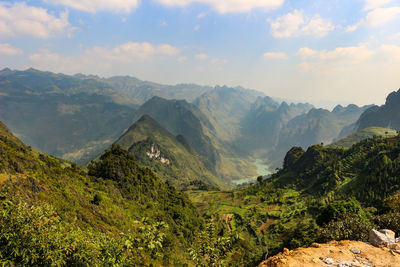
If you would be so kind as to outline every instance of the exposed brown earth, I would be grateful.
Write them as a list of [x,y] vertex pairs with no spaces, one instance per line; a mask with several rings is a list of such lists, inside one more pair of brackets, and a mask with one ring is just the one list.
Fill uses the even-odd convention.
[[279,267],[283,266],[288,267],[295,267],[328,266],[337,266],[342,267],[349,266],[357,266],[396,267],[400,266],[400,255],[396,250],[392,250],[386,247],[375,247],[366,243],[358,241],[346,241],[333,241],[323,244],[314,243],[309,248],[301,248],[291,251],[284,249],[284,252],[274,256],[261,263],[258,267]]

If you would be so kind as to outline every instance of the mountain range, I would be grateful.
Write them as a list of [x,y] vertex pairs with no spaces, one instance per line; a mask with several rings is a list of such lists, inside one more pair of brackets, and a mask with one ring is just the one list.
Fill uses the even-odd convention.
[[[238,87],[182,85],[170,86],[141,81],[132,77],[101,78],[93,75],[64,75],[30,69],[21,72],[5,69],[0,72],[0,116],[6,123],[0,122],[0,225],[0,262],[18,265],[101,266],[255,266],[268,256],[276,254],[287,248],[292,249],[318,242],[347,239],[366,241],[370,230],[382,228],[400,232],[400,138],[399,134],[400,90],[390,94],[383,106],[336,106],[332,111],[315,107],[307,103],[289,103],[277,101],[259,92]],[[234,180],[256,177],[251,182],[233,190]],[[258,167],[260,161],[270,168],[279,167],[267,176]],[[70,160],[86,163],[82,167]]]
[[[121,138],[131,126],[145,115],[149,115],[158,125],[152,123],[154,132],[159,132],[159,126],[174,137],[180,136],[199,161],[200,169],[206,168],[208,178],[199,180],[207,180],[211,186],[224,184],[229,185],[234,180],[268,174],[259,168],[260,161],[271,170],[281,165],[285,153],[293,146],[300,146],[304,148],[316,143],[330,143],[363,128],[370,126],[380,126],[396,128],[399,120],[396,111],[399,92],[391,93],[384,106],[367,106],[359,107],[352,104],[345,107],[338,105],[331,111],[315,107],[307,103],[289,103],[276,101],[260,92],[239,87],[232,88],[224,86],[209,87],[190,84],[181,84],[173,86],[154,83],[127,76],[104,78],[92,75],[77,74],[72,76],[30,69],[23,71],[4,69],[0,72],[1,100],[0,117],[18,137],[31,146],[47,153],[83,164],[95,159],[106,148]],[[162,140],[157,140],[158,147],[166,147]],[[151,137],[152,130],[147,130],[147,137]],[[136,142],[145,140],[134,140],[126,150]],[[189,178],[192,182],[198,178]],[[386,119],[380,120],[380,115]]]

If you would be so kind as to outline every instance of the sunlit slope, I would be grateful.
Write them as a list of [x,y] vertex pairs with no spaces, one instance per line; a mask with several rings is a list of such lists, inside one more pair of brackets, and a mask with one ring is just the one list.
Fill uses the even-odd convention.
[[184,136],[180,135],[176,137],[166,130],[148,115],[143,115],[140,119],[131,126],[116,142],[133,154],[138,161],[143,165],[151,168],[158,176],[163,178],[180,188],[203,187],[207,188],[208,186],[227,187],[226,183],[217,177],[208,169],[204,165],[201,158]]

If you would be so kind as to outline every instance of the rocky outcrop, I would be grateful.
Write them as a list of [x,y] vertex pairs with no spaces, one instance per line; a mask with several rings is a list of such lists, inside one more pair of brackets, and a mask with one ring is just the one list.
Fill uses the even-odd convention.
[[387,229],[383,229],[378,231],[374,229],[372,229],[369,234],[369,242],[373,245],[378,247],[381,246],[392,247],[395,243],[396,245],[395,234],[393,231]]
[[148,151],[146,152],[147,156],[151,159],[159,159],[162,164],[166,164],[168,165],[170,164],[170,160],[167,158],[162,156],[161,151],[157,148],[156,148],[154,144],[152,144],[151,149],[151,151]]

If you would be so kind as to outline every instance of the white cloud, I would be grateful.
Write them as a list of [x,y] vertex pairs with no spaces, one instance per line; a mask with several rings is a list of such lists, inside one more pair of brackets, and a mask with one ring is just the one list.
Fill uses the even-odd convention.
[[55,35],[65,33],[69,34],[75,29],[70,26],[68,19],[68,12],[66,11],[60,13],[59,18],[48,13],[46,9],[30,6],[23,2],[19,2],[12,4],[0,2],[0,33],[2,37],[30,36],[37,38],[46,39]]
[[374,27],[376,27],[385,24],[391,20],[400,17],[400,7],[391,7],[389,8],[378,8],[368,13],[365,20],[367,25]]
[[13,56],[21,54],[24,52],[20,49],[16,48],[11,45],[7,43],[0,43],[0,55],[11,56]]
[[365,0],[364,10],[371,10],[385,5],[393,1],[391,0]]
[[193,30],[196,31],[200,30],[200,26],[198,25],[196,25]]
[[167,6],[184,6],[188,5],[192,3],[202,3],[210,6],[220,14],[231,13],[241,13],[248,12],[254,9],[261,9],[267,12],[268,11],[276,9],[280,7],[284,2],[284,0],[156,0],[160,3]]
[[373,57],[377,55],[376,51],[369,48],[364,45],[358,45],[360,46],[338,47],[332,50],[314,50],[310,48],[306,47],[300,48],[297,53],[297,56],[301,57],[304,61],[299,64],[300,70],[307,72],[327,72],[332,71],[345,70],[352,71],[352,68],[357,68],[354,66],[360,66],[364,65],[367,66],[372,64],[366,62],[373,59]]
[[311,49],[307,47],[301,48],[298,50],[297,54],[304,59],[317,59],[325,61],[334,60],[345,60],[351,62],[358,63],[370,57],[374,53],[365,46],[361,45],[362,46],[338,47],[333,50],[329,51],[325,50],[319,50],[321,51]]
[[199,54],[195,55],[195,59],[200,60],[204,60],[208,59],[208,55],[204,53]]
[[286,59],[288,58],[287,54],[286,54],[282,52],[267,52],[263,54],[263,58],[266,59]]
[[366,17],[356,24],[351,26],[348,26],[346,29],[347,32],[352,32],[358,29],[363,26],[370,27],[378,27],[398,18],[400,18],[400,7],[389,7],[387,8],[377,8],[367,13]]
[[214,58],[211,60],[211,64],[216,65],[222,65],[227,63],[228,61],[225,59],[218,58]]
[[175,47],[168,44],[153,45],[147,42],[129,42],[115,47],[111,49],[102,47],[95,47],[86,51],[87,56],[97,58],[95,57],[103,58],[114,61],[125,62],[129,62],[133,60],[145,60],[150,58],[156,55],[169,56],[173,56],[179,54],[180,49]]
[[86,12],[95,13],[99,11],[109,11],[117,13],[130,13],[132,10],[137,8],[139,4],[139,0],[45,0],[45,2],[50,3],[56,5],[63,5],[68,7]]
[[335,28],[330,21],[326,20],[322,18],[317,14],[311,18],[306,16],[304,16],[302,12],[298,10],[294,10],[294,11],[283,16],[279,17],[274,21],[271,22],[270,31],[273,37],[277,38],[294,37],[306,35],[312,35],[318,37],[322,37]]
[[318,53],[318,51],[311,49],[307,47],[303,47],[298,50],[297,55],[303,58],[311,58],[315,57]]

